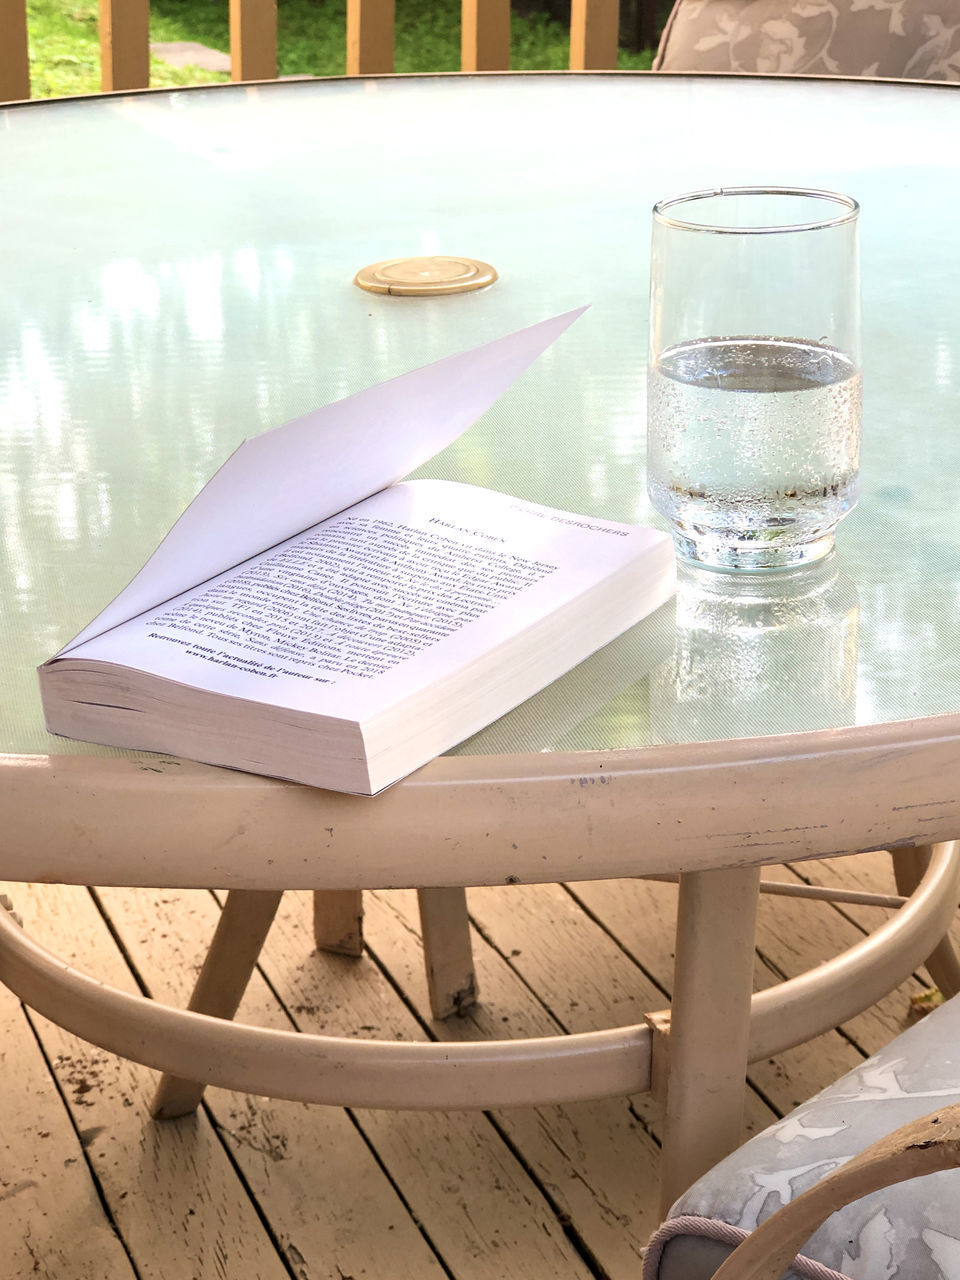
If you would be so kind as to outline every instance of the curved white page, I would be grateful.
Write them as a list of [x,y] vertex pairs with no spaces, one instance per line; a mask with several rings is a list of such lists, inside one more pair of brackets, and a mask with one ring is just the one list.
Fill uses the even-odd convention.
[[[459,437],[565,329],[587,309],[582,307],[381,383],[244,442],[219,469],[175,523],[143,568],[109,605],[55,656],[62,657],[79,645],[213,577],[399,480]],[[264,495],[282,495],[275,506],[264,502]]]

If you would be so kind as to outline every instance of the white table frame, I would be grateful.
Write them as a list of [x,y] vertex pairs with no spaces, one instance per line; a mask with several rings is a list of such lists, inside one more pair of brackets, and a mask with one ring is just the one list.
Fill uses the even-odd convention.
[[[17,756],[0,757],[0,792],[6,799],[7,831],[0,871],[8,879],[161,887],[226,887],[231,894],[189,1012],[111,989],[69,967],[29,940],[6,913],[0,911],[0,978],[32,1007],[95,1044],[165,1072],[156,1112],[177,1115],[196,1106],[207,1083],[279,1097],[341,1105],[438,1109],[532,1105],[658,1090],[667,1108],[662,1186],[665,1204],[739,1141],[745,1065],[818,1035],[868,1007],[927,959],[944,991],[960,990],[960,965],[945,938],[960,897],[960,715],[871,726],[627,751],[440,758],[373,801],[174,760]],[[230,1023],[284,889],[437,888],[592,879],[680,872],[677,969],[673,1013],[653,1012],[642,1025],[579,1035],[461,1045],[365,1041],[264,1030]],[[902,891],[919,886],[898,914],[836,960],[752,997],[753,929],[761,864],[890,848]]]
[[[0,979],[40,1012],[95,1044],[165,1072],[156,1110],[170,1115],[197,1105],[205,1082],[279,1097],[360,1106],[437,1108],[529,1105],[658,1090],[666,1105],[663,1193],[667,1201],[738,1141],[745,1064],[811,1038],[870,1006],[926,959],[934,980],[948,993],[960,989],[960,965],[945,939],[960,893],[960,714],[783,736],[653,747],[632,751],[442,758],[372,801],[178,761],[80,756],[0,755],[0,792],[6,814],[0,875],[9,880],[230,890],[226,907],[188,1012],[112,989],[59,960],[27,938],[8,911],[0,910]],[[677,967],[672,1013],[653,1011],[642,1025],[580,1035],[462,1045],[363,1041],[242,1027],[231,1021],[284,888],[343,890],[401,887],[456,893],[466,886],[596,879],[650,874],[680,877]],[[891,849],[900,888],[912,896],[896,916],[833,962],[751,997],[758,868],[765,864],[880,849]]]

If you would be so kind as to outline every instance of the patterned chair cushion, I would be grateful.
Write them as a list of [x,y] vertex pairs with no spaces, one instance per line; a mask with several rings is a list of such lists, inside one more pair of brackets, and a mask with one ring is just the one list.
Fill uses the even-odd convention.
[[[797,1195],[883,1135],[946,1104],[960,1101],[960,999],[959,995],[901,1035],[873,1057],[741,1147],[692,1186],[672,1208],[664,1226],[655,1235],[645,1257],[643,1280],[708,1280],[739,1239]],[[802,1263],[788,1273],[789,1280],[960,1280],[960,1170],[951,1170],[898,1184],[854,1202],[829,1218],[804,1246]]]
[[655,70],[749,72],[789,74],[824,74],[960,81],[960,0],[792,0],[677,0],[665,28],[653,66]]

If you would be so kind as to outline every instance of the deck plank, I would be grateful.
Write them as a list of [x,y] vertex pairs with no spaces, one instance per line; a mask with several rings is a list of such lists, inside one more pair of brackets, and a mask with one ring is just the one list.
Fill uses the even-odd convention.
[[[6,1147],[0,1192],[15,1190],[13,1276],[48,1275],[59,1280],[221,1280],[340,1280],[344,1276],[417,1280],[541,1280],[545,1274],[571,1280],[635,1280],[642,1246],[655,1224],[659,1113],[650,1097],[483,1113],[346,1112],[208,1089],[206,1108],[196,1117],[156,1126],[145,1117],[154,1074],[94,1049],[32,1014],[44,1053],[15,999],[0,992],[4,1062],[11,1082],[0,1108]],[[264,978],[255,974],[238,1016],[261,1025],[392,1039],[474,1040],[579,1031],[635,1022],[649,1009],[667,1006],[672,977],[675,886],[629,879],[578,885],[514,886],[469,892],[481,1002],[463,1018],[431,1021],[414,892],[370,893],[366,899],[368,953],[356,960],[313,950],[311,895],[287,893],[264,952]],[[110,889],[99,895],[128,956],[158,997],[183,1006],[219,910],[211,893]],[[909,997],[923,986],[913,979],[843,1028],[752,1068],[746,1098],[751,1130],[820,1088],[898,1032],[911,1019]],[[758,989],[828,958],[877,925],[885,911],[766,897],[761,905],[756,982]],[[86,890],[15,885],[9,888],[30,932],[81,967],[125,989],[135,989],[130,969]],[[893,881],[883,854],[766,872],[888,890]]]
[[[836,954],[862,940],[865,930],[852,922],[848,915],[833,905],[769,895],[765,895],[760,905],[761,924],[758,928],[758,945],[771,963],[787,975],[813,967],[825,957]],[[874,1053],[907,1027],[911,1019],[910,997],[923,989],[915,977],[911,977],[862,1013],[849,1020],[836,1035],[845,1035],[866,1055]],[[877,928],[887,914],[883,909],[872,909],[874,915],[864,921],[867,928]],[[770,871],[783,879],[794,874],[787,869],[777,868]],[[837,883],[844,883],[842,874]]]
[[[87,1154],[105,1201],[142,1280],[233,1280],[237,1276],[271,1280],[289,1280],[289,1273],[279,1257],[208,1118],[203,1114],[160,1125],[149,1122],[147,1111],[154,1084],[152,1072],[89,1045],[37,1015],[38,1032],[76,1124],[84,1138]],[[131,973],[86,890],[75,886],[7,886],[29,933],[71,963],[124,990],[136,990]],[[56,1280],[72,1280],[78,1275],[71,1260]]]
[[[659,1150],[629,1098],[613,1098],[595,1102],[503,1110],[496,1113],[495,1121],[551,1198],[557,1210],[586,1249],[612,1277],[637,1276],[641,1250],[655,1227]],[[431,1023],[431,1031],[440,1041],[470,1041],[558,1034],[565,1027],[544,1002],[544,992],[534,991],[486,939],[474,931],[474,954],[481,1000],[462,1017]],[[417,922],[416,896],[409,892],[368,894],[367,935],[371,946],[425,1021],[429,1019],[428,994]],[[515,909],[527,891],[514,889],[500,891],[506,909]],[[586,1025],[586,1009],[579,1022]]]
[[10,992],[0,986],[0,1066],[4,1082],[0,1097],[0,1245],[4,1276],[32,1276],[42,1280],[134,1280],[135,1273],[99,1199],[77,1135],[22,1006]]
[[[630,922],[637,930],[633,948],[625,947],[623,935],[610,922],[623,893],[635,894],[638,881],[628,880],[588,886],[599,909],[594,915],[604,922],[602,926],[580,909],[581,900],[559,885],[524,886],[521,890],[482,889],[470,891],[471,910],[479,926],[556,1015],[567,1031],[587,1031],[642,1022],[646,1013],[667,1007],[672,979],[672,946],[675,927],[675,905],[659,899],[652,905],[656,914]],[[745,1120],[747,1132],[759,1131],[777,1116],[751,1089],[745,1092]],[[646,1095],[634,1099],[634,1106],[659,1140],[663,1117],[656,1099]],[[634,957],[646,959],[647,934],[657,934],[654,950],[660,958],[671,952],[668,966],[640,967]]]
[[[590,1275],[536,1183],[483,1112],[394,1112],[363,1110],[355,1112],[358,1121],[452,1273],[475,1280],[501,1280],[507,1269],[512,1280],[539,1280],[550,1274],[576,1279]],[[423,1026],[369,957],[330,966],[326,955],[310,954],[310,895],[287,894],[264,952],[264,969],[305,1030],[379,1038],[424,1039]],[[372,894],[367,896],[366,934],[376,952],[378,939]],[[413,947],[419,943],[412,931],[407,934]]]
[[[676,886],[660,882],[635,879],[592,883],[572,885],[574,896],[583,901],[628,952],[653,966],[658,984],[672,990],[673,939],[672,926],[676,913]],[[843,1037],[833,1032],[750,1067],[748,1079],[755,1092],[773,1111],[759,1108],[748,1093],[745,1111],[745,1129],[747,1133],[770,1122],[773,1114],[782,1114],[860,1062],[863,1058]],[[767,898],[761,902],[757,936],[760,953],[755,965],[754,988],[761,991],[780,979],[778,974],[762,959],[767,940],[767,924],[763,911]],[[834,953],[832,934],[828,927],[817,936],[828,940],[816,963]],[[652,923],[665,918],[671,920],[671,931],[658,931]],[[796,967],[782,970],[789,977],[801,970]]]
[[[890,855],[885,850],[840,858],[811,860],[793,865],[793,870],[803,879],[814,884],[851,887],[879,893],[897,893],[896,884]],[[878,923],[892,914],[892,909],[842,903],[837,909],[865,930],[875,928]],[[954,945],[960,950],[960,906],[950,932]],[[929,983],[929,977],[924,971],[918,977],[922,984]]]
[[[441,1280],[443,1268],[348,1113],[339,1108],[306,1105],[211,1088],[206,1091],[206,1104],[299,1280],[339,1280],[345,1276],[389,1276],[402,1280]],[[105,888],[100,894],[114,924],[129,941],[132,957],[159,1000],[185,1007],[192,983],[217,922],[219,907],[211,894],[201,891],[156,891]],[[238,1020],[276,1029],[289,1029],[294,1025],[260,975],[255,973],[239,1010]],[[322,956],[324,970],[354,975],[352,963],[341,956]],[[310,944],[299,959],[310,964]]]
[[[478,1113],[346,1112],[336,1108],[287,1106],[209,1089],[211,1112],[223,1125],[277,1237],[295,1239],[303,1276],[418,1275],[441,1273],[434,1257],[424,1266],[427,1240],[453,1274],[500,1280],[508,1256],[511,1278],[535,1280],[552,1273],[577,1280],[589,1275],[533,1183],[486,1118]],[[314,950],[311,894],[286,894],[263,953],[263,968],[300,1030],[389,1039],[421,1037],[420,1027],[387,980],[366,956],[355,960]],[[214,925],[210,895],[139,890],[104,890],[103,899],[124,934],[137,939],[132,956],[159,997],[185,1004],[186,991],[176,957],[196,965]],[[347,1142],[360,1143],[362,1134],[394,1184],[402,1188],[403,1197],[423,1233],[416,1244],[398,1228],[396,1197],[393,1206],[357,1215],[339,1160]],[[291,1025],[255,978],[238,1013],[238,1019],[273,1026]],[[368,1151],[369,1177],[384,1179]],[[338,1137],[324,1136],[321,1127],[338,1123]]]

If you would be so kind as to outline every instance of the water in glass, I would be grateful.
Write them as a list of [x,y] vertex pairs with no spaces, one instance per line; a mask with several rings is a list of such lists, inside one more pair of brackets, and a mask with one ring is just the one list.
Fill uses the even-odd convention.
[[794,338],[736,336],[701,339],[664,348],[651,369],[649,389],[651,414],[648,441],[648,485],[655,507],[672,522],[682,554],[685,541],[701,557],[729,567],[788,563],[815,555],[818,540],[831,539],[834,526],[856,501],[859,460],[861,377],[853,361],[838,349],[822,343]]

